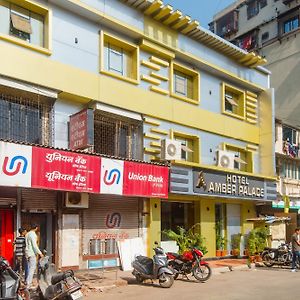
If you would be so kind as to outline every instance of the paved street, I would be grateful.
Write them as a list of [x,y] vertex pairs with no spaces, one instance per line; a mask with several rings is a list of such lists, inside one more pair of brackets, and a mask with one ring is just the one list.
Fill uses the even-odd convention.
[[129,299],[150,300],[159,299],[163,300],[176,299],[184,299],[195,300],[203,299],[218,300],[253,299],[258,300],[262,299],[283,300],[296,299],[299,293],[300,273],[292,273],[288,270],[278,269],[259,269],[255,270],[246,270],[236,271],[215,275],[206,283],[185,282],[181,280],[176,281],[172,288],[168,289],[164,289],[150,285],[151,284],[138,285],[131,279],[128,286],[116,288],[102,293],[94,294],[90,294],[87,299],[92,300],[96,299],[111,300],[121,299],[124,300]]

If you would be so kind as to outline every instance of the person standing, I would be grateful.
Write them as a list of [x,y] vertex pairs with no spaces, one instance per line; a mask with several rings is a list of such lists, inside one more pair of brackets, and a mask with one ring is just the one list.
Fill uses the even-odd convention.
[[300,238],[299,236],[300,232],[300,228],[296,228],[295,231],[295,232],[292,236],[291,240],[292,244],[292,251],[293,255],[292,264],[292,270],[290,271],[295,272],[296,270],[297,262],[300,263]]
[[37,256],[38,254],[41,258],[42,257],[44,256],[39,248],[37,244],[37,236],[36,232],[38,231],[38,225],[34,224],[31,226],[31,230],[27,233],[25,237],[26,247],[25,251],[28,262],[28,274],[26,278],[26,282],[29,289],[32,285],[32,284],[34,273],[36,269],[37,263]]
[[19,231],[19,236],[15,239],[14,243],[15,247],[15,254],[16,264],[15,271],[17,271],[22,279],[24,278],[23,275],[23,270],[25,273],[25,279],[27,278],[28,274],[28,265],[25,253],[26,245],[25,236],[27,232],[26,229],[22,228],[19,228],[18,233]]

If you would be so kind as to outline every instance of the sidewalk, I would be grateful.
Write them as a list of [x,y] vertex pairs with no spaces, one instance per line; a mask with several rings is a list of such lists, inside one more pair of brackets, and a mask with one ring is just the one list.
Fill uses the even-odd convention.
[[[126,286],[131,282],[135,282],[135,278],[131,273],[131,271],[123,271],[114,269],[116,270],[91,270],[81,271],[75,274],[81,281],[83,285],[82,289],[85,296],[92,292],[101,292],[120,286]],[[248,269],[247,259],[220,259],[216,260],[208,260],[209,265],[212,269],[212,276],[219,274],[236,270]]]

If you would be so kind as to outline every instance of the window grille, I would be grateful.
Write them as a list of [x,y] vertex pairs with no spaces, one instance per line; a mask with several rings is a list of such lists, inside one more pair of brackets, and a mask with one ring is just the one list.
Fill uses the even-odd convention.
[[142,137],[142,123],[137,121],[131,120],[124,118],[117,118],[112,115],[108,113],[104,114],[98,113],[96,112],[94,116],[94,151],[98,153],[121,157],[128,158],[137,159],[141,159]]
[[10,140],[46,145],[51,145],[52,129],[52,104],[47,104],[41,101],[36,100],[23,97],[18,97],[6,94],[0,92],[0,138]]

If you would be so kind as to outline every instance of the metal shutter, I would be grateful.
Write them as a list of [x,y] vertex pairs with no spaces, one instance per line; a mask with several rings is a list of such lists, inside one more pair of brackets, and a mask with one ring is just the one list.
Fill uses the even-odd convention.
[[21,205],[22,211],[30,211],[35,212],[44,211],[48,212],[52,211],[56,212],[57,210],[57,192],[55,191],[44,190],[34,189],[27,189],[23,188],[21,192],[21,196],[22,200]]
[[[117,236],[116,240],[120,239],[125,233],[127,238],[132,238],[140,236],[139,229],[139,201],[143,200],[139,198],[122,197],[120,196],[94,195],[90,195],[89,208],[83,211],[83,254],[90,254],[90,241],[95,239],[95,235],[98,235],[97,239],[113,239]],[[107,235],[111,235],[111,238],[104,238],[104,233]],[[117,222],[120,215],[120,223]],[[110,216],[112,218],[109,223]],[[108,226],[107,225],[107,218],[108,220]],[[114,221],[113,215],[115,217]],[[109,226],[114,228],[108,227]]]

